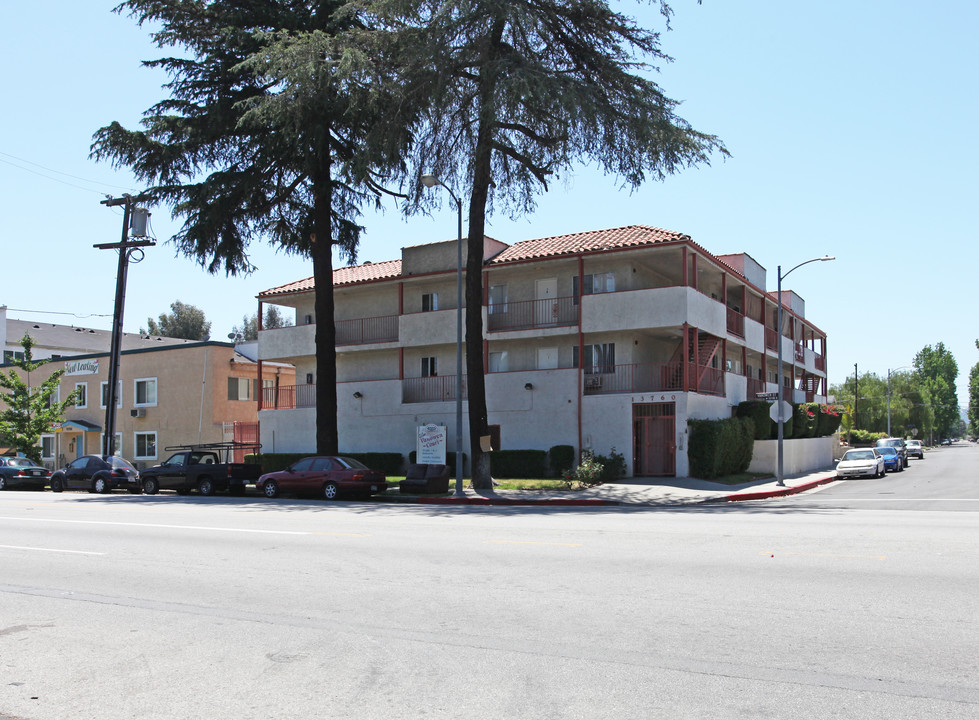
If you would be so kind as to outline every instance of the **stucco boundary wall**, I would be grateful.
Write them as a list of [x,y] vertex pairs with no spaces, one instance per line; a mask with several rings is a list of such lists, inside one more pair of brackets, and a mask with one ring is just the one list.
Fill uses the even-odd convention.
[[[785,475],[796,475],[832,469],[834,465],[834,453],[840,442],[837,435],[827,437],[783,440],[783,469]],[[777,440],[756,440],[751,463],[748,472],[769,472],[774,474],[777,469]]]

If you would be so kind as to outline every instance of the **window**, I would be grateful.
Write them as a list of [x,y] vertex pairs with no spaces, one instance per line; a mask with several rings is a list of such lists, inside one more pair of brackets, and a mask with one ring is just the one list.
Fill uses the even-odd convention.
[[240,378],[228,377],[228,400],[231,401],[241,400],[246,401],[255,399],[255,390],[257,385],[257,381],[249,378]]
[[[614,273],[610,272],[583,275],[583,290],[581,294],[585,295],[607,293],[615,292],[615,278]],[[579,293],[579,277],[575,275],[572,279],[573,283],[573,294],[575,304]]]
[[508,369],[508,355],[507,351],[489,352],[489,372],[506,372]]
[[427,293],[422,295],[422,311],[426,312],[438,310],[438,293]]
[[157,458],[157,432],[138,432],[134,434],[135,454],[135,459],[144,459],[148,460]]
[[[101,391],[100,408],[107,408],[109,391],[108,382],[101,382]],[[121,381],[117,385],[117,408],[122,406],[122,392]]]
[[3,355],[4,359],[4,363],[10,363],[14,360],[24,361],[25,357],[23,351],[13,351],[5,350]]
[[41,435],[41,451],[42,459],[47,460],[54,460],[55,456],[55,435]]
[[421,360],[421,377],[434,377],[438,375],[437,370],[437,357],[423,357]]
[[506,304],[506,295],[507,285],[490,286],[489,293],[489,314],[505,313],[507,309]]
[[45,407],[49,408],[61,401],[60,400],[60,386],[53,389],[53,391],[45,400]]
[[75,408],[87,408],[87,383],[76,383],[75,387],[76,397]]
[[134,404],[137,406],[155,406],[157,403],[157,378],[143,378],[134,380]]
[[[123,449],[123,437],[121,432],[115,433],[114,451],[121,453]],[[105,445],[105,433],[100,433],[98,453],[101,454]]]
[[[610,374],[615,372],[615,343],[584,345],[584,362],[583,367],[586,374]],[[579,360],[578,355],[578,346],[573,346],[573,367],[578,367]]]

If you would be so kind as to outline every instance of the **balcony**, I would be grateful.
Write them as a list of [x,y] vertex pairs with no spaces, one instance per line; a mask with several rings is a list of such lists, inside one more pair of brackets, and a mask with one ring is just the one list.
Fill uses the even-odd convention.
[[814,366],[817,371],[826,372],[826,360],[825,356],[821,355],[815,355],[814,360]]
[[575,302],[576,297],[562,297],[528,301],[502,303],[488,307],[487,324],[489,331],[516,330],[575,325],[578,320],[578,306]]
[[[402,379],[402,403],[440,402],[456,400],[456,375],[430,377],[406,378]],[[463,376],[462,387],[462,399],[467,398],[467,380]]]
[[744,338],[745,334],[744,325],[745,315],[729,307],[727,309],[727,328],[728,332],[739,337]]
[[758,399],[758,394],[767,392],[767,383],[762,379],[748,377],[747,380],[747,400],[754,401]]
[[385,316],[336,321],[336,342],[337,346],[398,341],[399,336],[398,329],[398,315]]
[[774,329],[765,327],[765,345],[768,350],[776,350],[777,352],[778,346],[777,341],[778,335]]
[[794,350],[794,356],[797,363],[804,363],[805,359],[805,346],[801,343],[796,343]]
[[[586,372],[583,381],[583,394],[587,396],[591,395],[648,392],[684,392],[682,362],[616,365],[607,372]],[[711,395],[724,395],[724,372],[714,368],[689,363],[688,369],[691,391]]]
[[305,384],[303,385],[290,385],[275,387],[266,387],[262,389],[262,402],[261,406],[262,410],[279,409],[285,409],[308,408],[316,406],[316,384]]

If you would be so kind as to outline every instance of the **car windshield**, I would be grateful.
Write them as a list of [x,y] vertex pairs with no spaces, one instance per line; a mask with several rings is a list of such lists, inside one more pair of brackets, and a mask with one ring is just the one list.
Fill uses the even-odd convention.
[[892,447],[888,446],[884,446],[877,449],[881,455],[889,456],[896,455],[897,451]]
[[107,459],[110,465],[115,469],[125,470],[132,471],[136,470],[125,460],[116,456],[112,456]]
[[874,454],[872,450],[852,450],[846,452],[843,458],[844,461],[863,460],[874,460]]
[[921,441],[912,440],[907,442],[907,446],[917,447],[921,445]]

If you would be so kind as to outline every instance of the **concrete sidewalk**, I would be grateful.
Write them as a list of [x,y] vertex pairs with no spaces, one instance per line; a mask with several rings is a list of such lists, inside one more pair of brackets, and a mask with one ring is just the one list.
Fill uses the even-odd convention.
[[465,490],[465,497],[447,496],[391,496],[374,498],[382,501],[430,504],[594,506],[676,506],[703,503],[714,503],[753,500],[784,496],[806,491],[836,480],[834,470],[813,473],[786,478],[784,487],[777,486],[773,477],[737,486],[724,485],[694,478],[645,478],[606,484],[584,490],[562,491],[516,491],[512,490],[484,491]]

